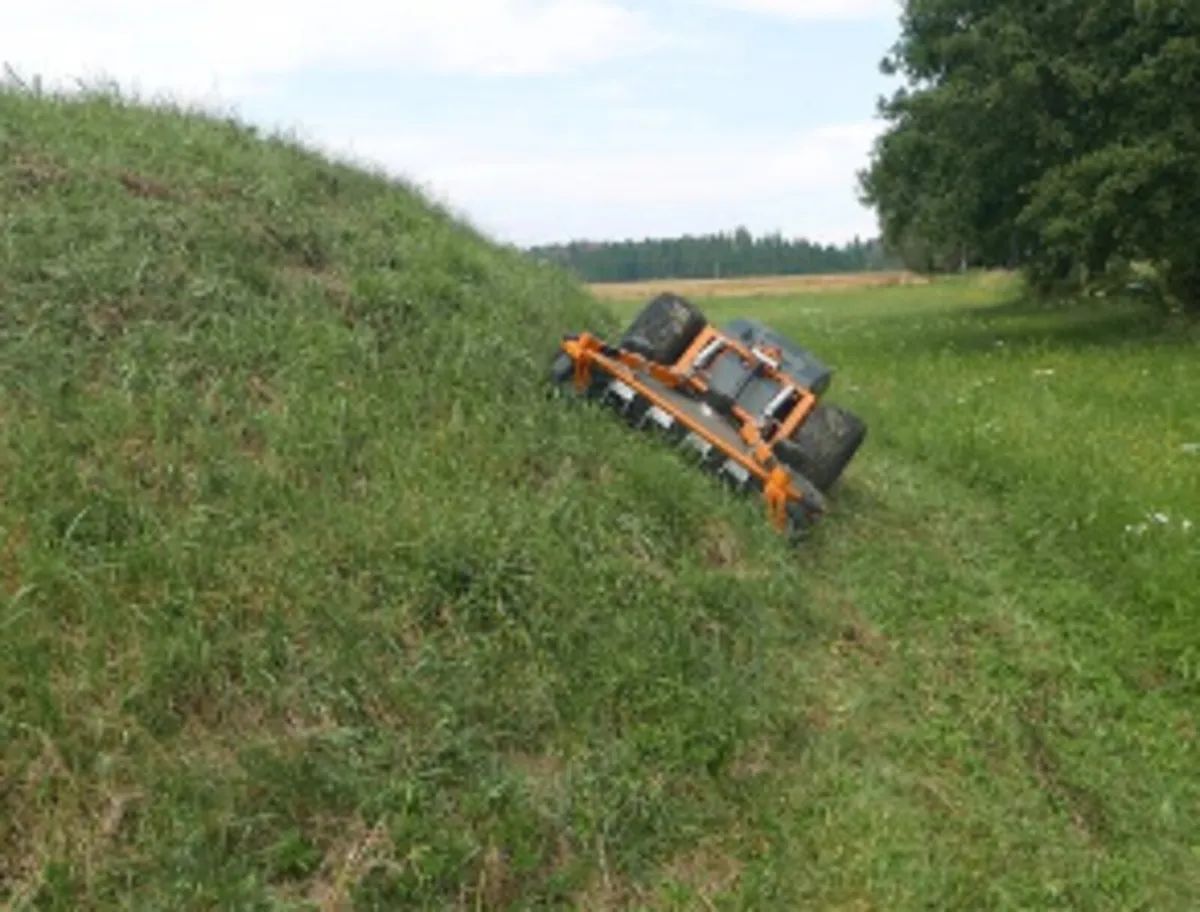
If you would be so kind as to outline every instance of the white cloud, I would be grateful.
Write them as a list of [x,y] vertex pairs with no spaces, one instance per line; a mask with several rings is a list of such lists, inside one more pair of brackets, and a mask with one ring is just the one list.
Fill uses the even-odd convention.
[[855,203],[856,170],[863,166],[882,124],[872,121],[822,127],[797,133],[740,135],[708,130],[686,134],[639,134],[628,140],[594,138],[594,151],[587,150],[587,136],[556,140],[548,133],[477,136],[458,134],[359,137],[352,145],[318,132],[313,139],[326,148],[414,178],[436,197],[468,212],[480,227],[504,240],[523,244],[576,236],[602,237],[706,231],[744,224],[756,231],[781,230],[823,240],[844,240],[856,233],[867,235],[876,232],[873,216]]
[[709,137],[701,142],[662,143],[627,154],[602,152],[575,156],[547,154],[495,159],[454,154],[458,146],[447,146],[421,161],[421,172],[434,182],[475,197],[520,194],[522,198],[550,197],[579,204],[606,201],[653,205],[682,203],[702,199],[712,202],[737,200],[799,186],[814,186],[846,169],[847,159],[857,159],[874,134],[864,125],[838,128],[822,128],[795,136],[767,139],[757,136],[744,139]]
[[[250,101],[266,121],[284,109],[300,135],[330,151],[350,154],[415,180],[498,238],[523,243],[582,236],[600,237],[709,231],[744,223],[754,231],[778,229],[828,241],[875,232],[872,216],[855,203],[855,170],[863,165],[880,125],[870,122],[784,132],[769,123],[726,125],[679,78],[679,57],[659,57],[651,69],[628,67],[571,83],[569,103],[528,104],[541,83],[496,91],[482,116],[479,103],[437,111],[438,126],[404,127],[405,105],[368,115],[360,104],[339,110],[305,96],[300,72],[333,74],[342,85],[370,85],[374,95],[386,97],[389,77],[417,68],[433,82],[443,73],[553,75],[595,63],[666,50],[685,52],[720,69],[723,33],[681,27],[662,35],[631,0],[398,0],[392,5],[366,0],[0,0],[0,63],[56,81],[105,75],[142,92],[193,100]],[[679,0],[802,18],[856,18],[885,14],[896,0]],[[684,97],[668,101],[646,86],[665,73]]]
[[250,92],[264,78],[312,67],[396,68],[405,66],[488,74],[546,74],[646,51],[661,42],[643,13],[632,11],[615,0],[404,0],[393,5],[367,0],[259,0],[249,3],[238,0],[39,0],[5,3],[0,31],[0,58],[26,76],[41,75],[52,81],[103,75],[143,91],[194,95],[215,92],[232,97]]
[[899,0],[697,0],[704,5],[775,16],[795,20],[841,20],[894,19],[900,14]]

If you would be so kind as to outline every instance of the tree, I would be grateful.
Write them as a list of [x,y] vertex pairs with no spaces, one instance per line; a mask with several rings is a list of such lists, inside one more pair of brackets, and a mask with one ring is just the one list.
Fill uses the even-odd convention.
[[1200,6],[1183,0],[1066,0],[1052,4],[1022,0],[907,0],[901,18],[901,37],[881,65],[883,71],[903,76],[905,85],[879,106],[889,125],[860,176],[861,198],[878,211],[885,245],[915,269],[946,269],[959,249],[973,265],[1019,267],[1042,288],[1090,281],[1140,260],[1155,265],[1174,297],[1186,307],[1200,310],[1200,246],[1190,242],[1200,224],[1200,91]]
[[819,245],[805,240],[786,240],[778,232],[756,238],[743,226],[730,233],[662,239],[629,240],[603,243],[574,241],[565,244],[533,247],[527,253],[571,269],[587,281],[626,281],[665,278],[697,278],[849,272],[892,267],[878,242],[866,243],[858,239],[840,247]]

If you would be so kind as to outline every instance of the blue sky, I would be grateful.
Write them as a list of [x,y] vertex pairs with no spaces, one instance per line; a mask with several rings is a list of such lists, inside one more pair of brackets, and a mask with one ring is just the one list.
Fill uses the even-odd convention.
[[580,238],[623,238],[747,228],[835,242],[876,233],[875,219],[856,200],[855,172],[864,165],[880,125],[875,118],[875,100],[892,87],[877,65],[898,33],[896,0],[402,0],[389,4],[366,0],[39,0],[5,12],[0,58],[26,77],[37,73],[51,81],[105,74],[130,88],[218,106],[264,126],[286,129],[332,153],[378,164],[412,181],[499,240],[521,244]]

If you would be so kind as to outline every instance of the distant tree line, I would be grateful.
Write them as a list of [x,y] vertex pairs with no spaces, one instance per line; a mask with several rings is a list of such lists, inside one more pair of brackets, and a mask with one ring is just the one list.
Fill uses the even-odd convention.
[[667,278],[710,278],[770,275],[841,273],[884,269],[896,264],[895,259],[887,257],[878,241],[857,238],[845,245],[822,245],[802,239],[789,240],[776,233],[755,237],[744,227],[730,232],[696,236],[600,242],[582,241],[532,247],[526,252],[536,258],[564,267],[588,282],[634,281]]
[[1200,314],[1200,3],[1192,0],[904,0],[900,11],[901,37],[880,66],[885,73],[900,75],[905,84],[879,106],[889,125],[861,176],[862,200],[877,210],[885,247],[913,269],[932,272],[970,267],[1015,267],[1046,293],[1148,277],[1165,301]]

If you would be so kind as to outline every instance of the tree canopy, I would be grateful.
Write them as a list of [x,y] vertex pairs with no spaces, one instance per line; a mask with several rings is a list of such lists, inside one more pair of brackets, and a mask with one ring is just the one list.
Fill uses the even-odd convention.
[[889,125],[860,177],[863,201],[877,210],[885,246],[912,268],[934,271],[967,265],[1020,268],[1042,288],[1127,276],[1132,263],[1152,266],[1170,297],[1190,310],[1200,310],[1200,77],[1200,5],[1190,0],[905,0],[900,17],[901,36],[881,65],[883,72],[900,76],[904,84],[879,106]]
[[755,237],[744,227],[731,232],[697,236],[604,242],[579,241],[530,248],[527,252],[536,258],[547,260],[569,269],[587,282],[632,281],[665,278],[697,278],[854,272],[888,267],[889,263],[878,242],[856,239],[843,246],[823,245],[805,240],[787,240],[778,233]]

